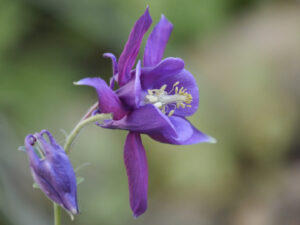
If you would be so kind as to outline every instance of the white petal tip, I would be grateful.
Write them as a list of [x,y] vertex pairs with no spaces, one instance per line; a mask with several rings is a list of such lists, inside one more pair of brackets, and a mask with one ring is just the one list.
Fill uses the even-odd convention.
[[216,144],[217,142],[217,140],[215,138],[211,137],[209,137],[209,140],[207,142],[211,144]]
[[72,221],[74,219],[74,215],[79,214],[79,210],[77,208],[73,208],[72,206],[72,208],[68,210],[70,217],[73,218]]
[[139,219],[137,218],[141,215],[136,215],[138,214],[133,213],[133,218],[135,219]]

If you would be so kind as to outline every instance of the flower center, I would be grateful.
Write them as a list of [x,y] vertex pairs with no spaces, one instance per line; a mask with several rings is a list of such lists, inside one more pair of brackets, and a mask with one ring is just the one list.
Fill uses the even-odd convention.
[[[168,92],[164,91],[167,87],[166,83],[159,89],[154,89],[148,90],[148,94],[145,96],[145,100],[146,104],[152,104],[156,107],[160,109],[164,114],[168,111],[168,116],[172,116],[174,114],[175,110],[180,108],[191,107],[190,103],[192,102],[192,95],[186,92],[188,90],[183,87],[178,88],[179,82],[180,81],[176,81],[173,85],[172,89]],[[174,107],[172,109],[168,108],[170,107]]]

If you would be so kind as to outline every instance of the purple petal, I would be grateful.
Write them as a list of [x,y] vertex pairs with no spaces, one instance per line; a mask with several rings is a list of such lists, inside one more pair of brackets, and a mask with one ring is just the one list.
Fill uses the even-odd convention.
[[[41,147],[47,158],[54,156],[55,156],[57,150],[58,151],[64,151],[56,142],[54,138],[50,132],[46,130],[42,130],[40,133],[36,133],[35,135],[41,145]],[[50,142],[49,144],[48,140],[47,142],[43,135],[45,134],[47,135]]]
[[113,118],[117,120],[120,119],[126,115],[127,113],[123,107],[123,106],[120,100],[117,95],[112,89],[108,87],[105,81],[100,78],[95,77],[97,78],[85,78],[79,81],[74,83],[74,84],[79,85],[85,85],[93,87],[97,91],[99,104],[99,108],[102,113],[113,113]]
[[54,188],[51,183],[49,183],[46,179],[50,177],[52,175],[48,173],[47,172],[44,168],[45,163],[43,162],[41,162],[40,167],[31,167],[31,172],[34,180],[45,195],[50,199],[61,206],[65,208],[64,204],[62,199]]
[[43,130],[38,134],[41,136],[43,136],[45,134],[47,135],[50,142],[52,146],[59,149],[60,146],[59,146],[54,138],[51,133],[47,130]]
[[174,128],[168,117],[161,112],[161,111],[151,104],[148,104],[138,109],[132,111],[126,116],[120,120],[116,121],[112,120],[101,126],[105,128],[117,129],[121,129],[128,130],[141,133],[150,134],[165,133],[169,135],[176,135]]
[[129,189],[130,205],[133,212],[134,217],[136,218],[145,212],[147,208],[147,203],[148,181],[148,175],[147,160],[145,150],[142,144],[141,137],[139,133],[134,132],[130,132],[127,137],[124,148],[124,160],[126,168],[128,179]]
[[115,80],[116,82],[117,80],[117,76],[116,78],[118,71],[118,67],[117,60],[114,54],[110,53],[104,53],[103,56],[107,58],[110,58],[112,60],[112,64],[113,70],[112,68],[113,72],[113,75],[110,80],[110,88],[113,89],[114,89]]
[[39,185],[41,189],[49,198],[69,211],[73,214],[78,214],[79,212],[77,200],[77,187],[75,174],[73,170],[72,166],[68,158],[64,152],[60,152],[50,159],[43,160],[40,164],[40,167],[32,168],[32,172],[34,177],[35,182]]
[[144,68],[142,69],[141,82],[143,90],[148,89],[153,89],[155,85],[156,81],[157,81],[165,77],[168,79],[177,74],[184,69],[184,62],[182,59],[169,57],[161,61],[157,66],[149,68]]
[[134,109],[138,108],[140,104],[141,92],[141,84],[140,80],[141,70],[141,63],[139,59],[135,72],[135,76],[127,83],[119,89],[118,88],[117,93],[120,99],[129,107]]
[[143,63],[144,67],[151,67],[157,65],[161,60],[162,59],[165,48],[171,33],[173,29],[173,25],[166,19],[164,15],[162,15],[160,20],[158,24],[155,26],[148,39],[145,48]]
[[157,134],[152,135],[154,134],[148,135],[152,138],[157,141],[164,143],[172,144],[177,145],[189,145],[206,142],[209,143],[215,143],[216,141],[215,139],[203,133],[190,124],[190,122],[182,117],[172,116],[170,119],[172,123],[176,130],[176,136],[170,135],[166,133],[162,134],[163,135]]
[[127,42],[121,55],[119,59],[118,68],[119,73],[118,78],[119,85],[122,86],[127,83],[130,79],[130,72],[134,64],[139,51],[142,40],[144,35],[147,31],[151,25],[152,21],[152,20],[149,13],[148,6],[146,10],[144,13],[136,22],[130,34]]
[[113,75],[117,74],[118,72],[118,67],[117,60],[114,54],[110,53],[105,53],[102,55],[106,58],[110,58],[112,61],[113,71]]
[[[51,183],[63,201],[63,206],[68,210],[74,214],[77,214],[79,211],[77,201],[77,188],[76,177],[73,168],[69,159],[65,152],[57,152],[55,157],[53,157],[48,161],[51,165],[52,168],[50,174],[49,172],[49,177],[46,177],[48,181],[51,181]],[[47,171],[46,161],[45,163],[45,171]]]
[[31,134],[26,136],[25,141],[26,152],[28,156],[30,163],[31,167],[37,167],[39,165],[40,161],[40,160],[33,147],[36,141],[36,138]]

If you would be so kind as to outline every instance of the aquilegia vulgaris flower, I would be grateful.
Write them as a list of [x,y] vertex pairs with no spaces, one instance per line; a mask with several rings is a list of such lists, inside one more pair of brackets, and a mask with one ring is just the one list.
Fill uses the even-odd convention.
[[[109,53],[103,55],[112,59],[113,65],[113,76],[108,87],[105,81],[100,78],[85,78],[74,84],[92,86],[97,91],[98,97],[98,113],[113,113],[113,119],[106,121],[99,126],[104,128],[117,129],[123,129],[129,131],[124,148],[124,159],[128,177],[130,197],[130,204],[134,217],[137,217],[145,212],[147,207],[148,172],[146,155],[142,143],[140,134],[147,134],[153,139],[165,143],[179,145],[186,145],[204,142],[216,142],[213,138],[204,134],[191,125],[185,117],[190,116],[195,113],[198,107],[199,97],[198,88],[195,80],[190,72],[184,69],[184,61],[179,58],[170,58],[162,59],[164,50],[172,30],[173,26],[163,15],[159,22],[154,28],[147,41],[143,58],[143,66],[140,60],[138,61],[135,69],[132,69],[135,63],[143,37],[151,25],[152,21],[147,8],[143,15],[138,19],[133,28],[118,62],[113,54]],[[115,82],[117,82],[120,88],[113,91]]]
[[[79,213],[77,201],[77,190],[76,179],[74,171],[70,161],[63,148],[57,144],[55,140],[48,130],[44,130],[39,133],[28,135],[25,139],[25,145],[30,164],[32,174],[35,181],[47,197],[73,214],[77,214]],[[49,141],[48,143],[44,137],[43,137],[45,133],[48,137]],[[38,142],[37,146],[35,147],[36,142]]]

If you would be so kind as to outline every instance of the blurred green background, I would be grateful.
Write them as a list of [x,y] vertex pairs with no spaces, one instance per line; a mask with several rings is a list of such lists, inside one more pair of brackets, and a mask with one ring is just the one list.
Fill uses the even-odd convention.
[[131,1],[113,0],[0,0],[0,225],[52,225],[52,205],[40,191],[32,188],[32,180],[26,155],[18,150],[26,135],[47,127],[62,144],[64,138],[61,128],[69,132],[85,112],[97,99],[93,89],[73,86],[72,82],[87,76],[100,76],[108,81],[111,74],[111,61],[100,56],[106,52],[112,52],[119,56],[127,39],[130,29],[149,3],[154,23],[158,22],[161,12],[173,23],[175,27],[164,56],[182,57],[187,67],[195,76],[200,90],[200,106],[198,112],[189,119],[201,130],[215,137],[218,141],[216,145],[202,144],[191,146],[174,146],[158,143],[145,136],[143,138],[149,164],[149,207],[147,213],[136,220],[132,218],[128,200],[127,179],[123,162],[123,146],[126,135],[124,131],[106,130],[93,126],[88,127],[81,135],[72,151],[71,160],[75,168],[86,162],[92,164],[77,173],[86,179],[77,189],[81,213],[72,223],[65,213],[62,224],[87,225],[139,225],[294,225],[300,225],[300,142],[299,138],[300,80],[300,2],[295,0],[272,1],[268,0],[135,0]]

